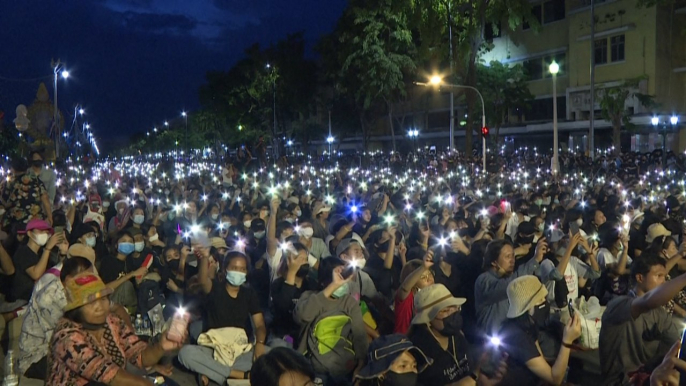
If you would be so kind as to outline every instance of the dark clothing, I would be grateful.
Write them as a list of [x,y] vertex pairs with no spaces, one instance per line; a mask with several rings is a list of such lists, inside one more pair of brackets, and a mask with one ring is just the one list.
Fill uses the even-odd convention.
[[458,273],[456,268],[452,265],[450,276],[447,276],[441,268],[439,264],[435,264],[430,268],[434,276],[434,283],[444,285],[451,293],[455,297],[464,297],[464,294],[461,293],[462,288],[461,283],[461,279]]
[[46,219],[47,215],[43,210],[41,198],[47,191],[42,181],[35,175],[31,173],[24,173],[13,178],[5,187],[2,193],[2,200],[7,203],[7,208],[6,213],[3,218],[3,225],[4,229],[10,229],[11,224],[26,223],[32,219]]
[[[378,256],[373,256],[368,259],[363,270],[366,272],[375,284],[377,291],[384,295],[387,298],[391,298],[391,295],[393,283],[393,267],[387,270],[384,266],[384,260]],[[399,267],[400,263],[393,262],[393,266]]]
[[409,337],[415,346],[422,350],[426,356],[433,359],[433,364],[420,374],[418,380],[421,384],[430,385],[445,385],[456,382],[468,376],[472,373],[467,356],[468,348],[468,344],[462,333],[449,338],[449,342],[447,350],[443,350],[440,345],[431,333],[426,326],[414,326]]
[[206,330],[227,327],[233,327],[247,329],[251,315],[262,313],[257,296],[254,290],[248,287],[240,287],[239,291],[236,298],[231,297],[227,291],[225,283],[214,280],[211,291],[206,297],[207,323]]
[[101,277],[104,283],[110,283],[131,272],[131,271],[127,266],[127,262],[120,260],[115,256],[108,255],[104,258],[101,264],[101,267],[99,271]]
[[[13,256],[12,260],[15,267],[15,272],[11,291],[13,301],[20,300],[29,300],[31,296],[35,282],[28,274],[26,270],[38,263],[43,252],[42,247],[36,254],[31,250],[28,245],[24,244],[18,248]],[[50,269],[52,265],[49,261],[46,269]]]
[[294,309],[302,294],[306,291],[316,290],[316,284],[304,278],[301,288],[285,283],[285,278],[277,278],[272,285],[272,306],[274,321],[270,329],[270,333],[275,336],[281,338],[289,334],[294,340],[298,338],[300,327],[294,320],[293,315]]
[[523,318],[507,319],[503,324],[500,334],[502,342],[502,348],[509,354],[507,375],[499,385],[535,385],[541,382],[539,378],[526,366],[526,362],[534,358],[541,356],[536,345],[536,341],[538,338],[535,333],[535,328],[525,328],[525,325],[528,321],[527,315]]

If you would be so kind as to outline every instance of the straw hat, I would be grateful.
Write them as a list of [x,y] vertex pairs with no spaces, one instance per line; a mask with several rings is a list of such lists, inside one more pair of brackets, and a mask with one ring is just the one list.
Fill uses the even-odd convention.
[[509,308],[507,314],[507,318],[515,318],[520,316],[533,307],[541,303],[545,300],[548,293],[547,289],[541,283],[537,277],[532,275],[526,275],[517,278],[510,282],[507,288],[507,295],[509,302]]
[[424,324],[428,323],[435,318],[438,313],[444,308],[452,306],[460,306],[466,302],[466,298],[455,298],[443,284],[434,284],[421,290],[414,295],[414,306],[416,313],[411,324]]
[[64,285],[66,294],[67,304],[64,308],[65,312],[72,310],[93,302],[103,297],[110,295],[114,291],[107,287],[99,277],[90,271],[85,271],[78,275],[67,280]]

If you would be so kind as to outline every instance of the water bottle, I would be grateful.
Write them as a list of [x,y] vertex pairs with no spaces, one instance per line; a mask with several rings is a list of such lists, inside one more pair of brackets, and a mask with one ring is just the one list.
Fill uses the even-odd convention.
[[161,331],[160,318],[158,314],[156,312],[154,315],[153,313],[153,318],[152,322],[153,326],[153,331],[152,336],[157,336]]
[[4,372],[4,377],[2,385],[5,386],[15,386],[19,385],[19,377],[17,373],[16,367],[16,363],[14,354],[13,350],[9,350],[6,357],[5,361]]
[[144,329],[144,335],[149,336],[151,336],[151,323],[149,318],[146,314],[143,319]]
[[134,325],[136,335],[143,335],[143,322],[141,314],[137,314]]

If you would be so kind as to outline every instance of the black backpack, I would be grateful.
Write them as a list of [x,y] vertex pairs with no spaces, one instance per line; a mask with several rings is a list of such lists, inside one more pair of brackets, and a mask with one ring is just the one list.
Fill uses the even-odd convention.
[[138,298],[137,313],[143,315],[147,315],[148,311],[150,310],[158,304],[164,304],[165,299],[158,282],[154,280],[143,280],[138,287]]

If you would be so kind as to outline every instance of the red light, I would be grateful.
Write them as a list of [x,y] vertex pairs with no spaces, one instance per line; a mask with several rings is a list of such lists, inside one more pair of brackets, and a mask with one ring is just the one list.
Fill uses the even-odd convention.
[[484,137],[487,137],[489,134],[489,128],[487,127],[482,127],[481,132]]

